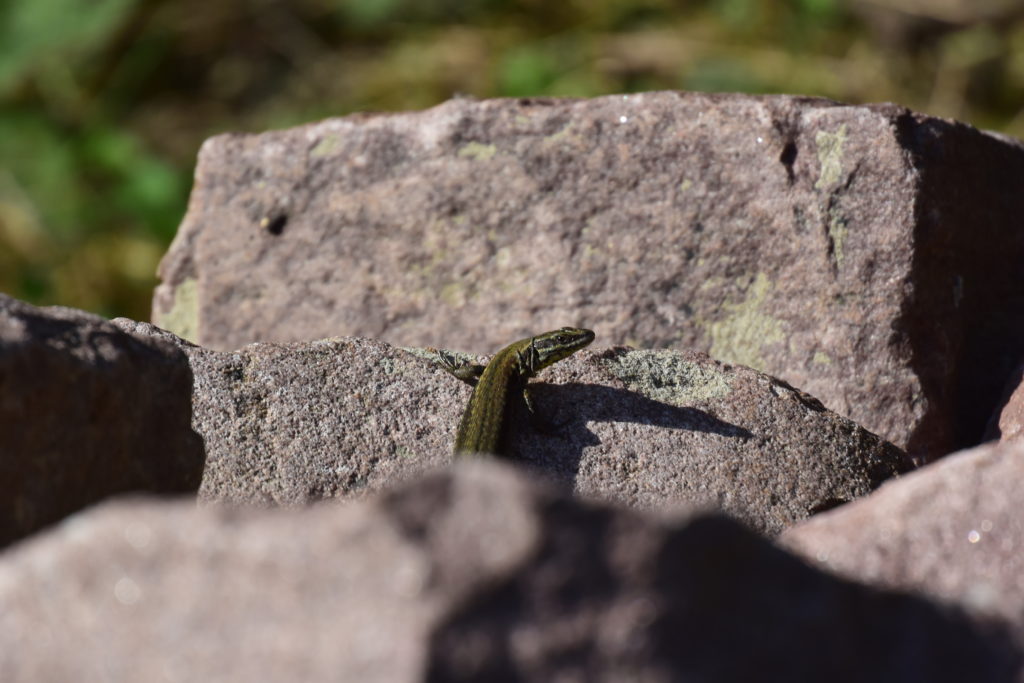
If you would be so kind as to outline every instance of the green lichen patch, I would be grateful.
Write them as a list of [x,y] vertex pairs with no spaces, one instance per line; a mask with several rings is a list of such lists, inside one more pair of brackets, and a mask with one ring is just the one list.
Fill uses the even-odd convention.
[[575,141],[579,138],[573,128],[573,122],[569,121],[566,125],[556,132],[543,138],[543,143],[547,145],[555,144],[567,141]]
[[433,362],[437,362],[438,358],[438,349],[417,347],[396,347],[414,356]]
[[199,338],[198,291],[198,284],[196,278],[186,278],[174,288],[173,303],[169,310],[161,314],[154,310],[154,324],[172,332],[183,339],[197,344]]
[[651,399],[682,407],[724,397],[731,391],[730,376],[712,362],[704,364],[690,361],[672,351],[634,350],[604,360],[607,369],[631,389]]
[[844,245],[848,233],[847,220],[834,211],[830,215],[828,234],[832,244],[832,252],[834,261],[837,268],[841,267],[844,259]]
[[494,157],[497,151],[495,145],[489,145],[473,141],[466,144],[461,147],[458,152],[458,157],[469,158],[479,161],[487,161]]
[[340,135],[336,134],[329,134],[323,136],[310,151],[310,158],[320,158],[334,156],[342,147],[342,139]]
[[843,146],[847,138],[848,125],[844,123],[834,132],[819,131],[814,138],[817,148],[817,154],[821,169],[819,177],[814,188],[821,190],[826,189],[837,183],[841,177],[842,167]]
[[783,322],[765,314],[762,310],[773,284],[765,274],[759,272],[749,289],[745,300],[737,303],[724,303],[721,308],[725,314],[720,320],[703,323],[711,341],[710,353],[717,359],[748,366],[760,370],[766,369],[761,349],[766,345],[782,341],[785,337]]

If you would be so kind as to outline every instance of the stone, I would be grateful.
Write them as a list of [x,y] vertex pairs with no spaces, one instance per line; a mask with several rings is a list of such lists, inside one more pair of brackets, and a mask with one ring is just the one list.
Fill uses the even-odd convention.
[[196,492],[204,464],[203,442],[191,428],[192,375],[187,358],[177,345],[151,336],[127,334],[108,321],[82,311],[59,307],[38,308],[0,293],[0,546],[6,545],[107,496],[127,491],[166,493]]
[[788,530],[780,537],[783,544],[822,568],[860,582],[913,592],[965,608],[980,616],[1001,618],[1014,625],[1019,642],[1024,644],[1024,517],[1021,513],[1021,492],[1024,488],[1024,440],[1003,444],[989,444],[956,454],[885,485],[871,495],[842,508],[814,517]]
[[200,153],[189,210],[161,267],[153,321],[213,349],[230,350],[255,341],[290,342],[342,335],[373,337],[404,346],[448,346],[486,353],[521,337],[569,324],[593,328],[603,343],[706,351],[720,360],[748,365],[808,391],[829,407],[926,461],[978,442],[1024,338],[1024,288],[1019,287],[1024,240],[1018,217],[1024,214],[1024,151],[1019,142],[891,105],[849,106],[807,97],[656,92],[589,99],[453,100],[423,112],[352,116],[259,135],[222,135],[206,141]]
[[1009,376],[1004,393],[1004,398],[999,402],[986,430],[986,440],[997,440],[1005,442],[1024,438],[1024,362]]
[[973,622],[960,612],[917,597],[840,580],[812,568],[727,518],[693,513],[668,522],[565,497],[505,466],[467,461],[365,502],[281,510],[197,508],[189,502],[119,501],[77,515],[53,530],[0,557],[0,667],[5,683],[158,681],[354,681],[573,680],[622,681],[714,680],[1002,682],[1021,669],[999,626]]
[[[728,366],[697,352],[618,350],[583,351],[550,367],[531,383],[537,408],[556,429],[540,429],[512,404],[510,436],[504,444],[513,459],[582,495],[611,500],[646,510],[696,504],[726,510],[759,530],[773,534],[817,512],[866,495],[885,480],[913,467],[903,451],[823,407],[816,399],[776,379],[741,366]],[[472,389],[440,369],[430,351],[399,349],[373,339],[339,338],[306,343],[252,345],[233,352],[219,352],[180,342],[195,375],[194,429],[204,437],[207,461],[199,496],[203,501],[295,505],[326,498],[362,496],[450,463],[455,430]],[[137,333],[168,334],[150,326],[135,326]]]

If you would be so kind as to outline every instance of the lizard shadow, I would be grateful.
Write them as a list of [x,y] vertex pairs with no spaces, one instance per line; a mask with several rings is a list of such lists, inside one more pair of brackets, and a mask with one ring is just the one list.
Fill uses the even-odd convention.
[[678,406],[649,398],[635,391],[601,385],[580,383],[550,384],[536,382],[529,385],[538,412],[553,420],[557,426],[541,430],[531,422],[531,417],[521,401],[512,401],[505,444],[510,458],[559,481],[572,486],[578,474],[584,448],[600,444],[599,437],[586,427],[587,422],[630,422],[670,429],[713,434],[728,438],[747,440],[756,436],[747,429],[720,419],[698,408]]

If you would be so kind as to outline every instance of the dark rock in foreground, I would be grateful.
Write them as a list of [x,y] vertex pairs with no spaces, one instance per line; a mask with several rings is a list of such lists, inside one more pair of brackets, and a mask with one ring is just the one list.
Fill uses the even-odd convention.
[[124,682],[167,680],[271,681],[574,680],[839,681],[955,683],[1009,681],[1018,662],[999,632],[917,597],[860,586],[816,571],[728,519],[698,514],[668,525],[624,511],[564,498],[495,463],[464,463],[366,503],[270,511],[197,508],[188,503],[120,502],[81,515],[0,557],[0,667],[5,683]]
[[197,491],[204,463],[203,442],[191,428],[192,375],[186,356],[174,344],[146,335],[127,334],[105,319],[80,311],[61,307],[37,308],[0,293],[0,547],[112,494],[136,490],[164,493]]

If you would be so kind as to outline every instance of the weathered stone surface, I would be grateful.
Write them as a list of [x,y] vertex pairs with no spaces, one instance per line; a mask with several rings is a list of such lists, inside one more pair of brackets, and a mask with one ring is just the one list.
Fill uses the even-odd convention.
[[1004,442],[1013,440],[1024,439],[1024,362],[1011,373],[1004,392],[1004,398],[999,402],[986,431],[986,440],[999,440]]
[[[615,349],[601,353],[583,352],[546,370],[532,390],[539,410],[560,427],[552,434],[536,430],[524,414],[512,413],[513,435],[506,444],[515,457],[580,493],[644,508],[663,508],[683,504],[707,504],[726,509],[758,529],[774,533],[818,511],[867,494],[883,480],[911,467],[902,451],[820,405],[816,400],[777,380],[744,367],[719,364],[702,353]],[[471,390],[428,359],[377,341],[347,338],[288,345],[255,344],[235,352],[218,352],[183,344],[195,374],[194,427],[205,438],[207,462],[200,494],[204,500],[293,504],[329,497],[361,495],[448,463],[456,427]],[[136,324],[132,329],[168,335],[154,327]]]
[[605,344],[697,349],[771,373],[818,396],[827,406],[925,459],[978,443],[1008,370],[1007,350],[1024,348],[1024,290],[1021,286],[1024,150],[1016,142],[890,105],[848,106],[811,98],[662,92],[579,100],[454,100],[422,113],[352,116],[260,135],[219,135],[202,147],[189,211],[160,271],[163,283],[155,294],[154,321],[212,348],[231,349],[252,341],[293,341],[341,335],[376,337],[401,345],[444,345],[484,352],[566,322],[595,329]]
[[554,382],[533,392],[542,402],[549,395],[560,419],[585,420],[584,429],[572,431],[569,442],[547,437],[524,424],[513,441],[516,452],[533,466],[574,484],[575,491],[640,507],[662,507],[678,502],[712,505],[729,512],[761,531],[774,533],[807,516],[865,495],[885,480],[912,467],[902,451],[846,419],[824,408],[816,399],[776,379],[746,367],[725,365],[699,352],[647,351],[621,348],[587,354],[561,362],[550,371]]
[[1024,489],[1024,441],[1007,444],[991,444],[951,456],[885,486],[870,496],[835,511],[817,516],[789,530],[782,537],[783,543],[819,565],[859,581],[918,592],[969,608],[977,613],[1004,617],[1015,625],[1020,642],[1024,644],[1024,519],[1021,493]]
[[128,335],[102,318],[72,309],[58,307],[38,308],[0,293],[0,547],[111,494],[133,490],[160,492],[196,491],[203,467],[203,442],[191,428],[192,376],[186,356],[175,346],[152,337]]
[[465,463],[367,503],[273,511],[199,509],[187,503],[122,502],[80,515],[44,537],[29,542],[0,558],[0,667],[5,683],[184,680],[261,681],[621,680],[982,682],[1007,681],[1018,662],[999,634],[916,597],[859,586],[819,573],[726,518],[697,515],[666,524],[623,511],[566,499],[490,462]]

